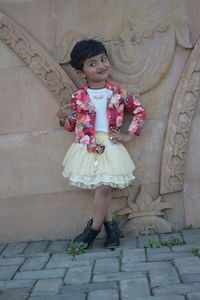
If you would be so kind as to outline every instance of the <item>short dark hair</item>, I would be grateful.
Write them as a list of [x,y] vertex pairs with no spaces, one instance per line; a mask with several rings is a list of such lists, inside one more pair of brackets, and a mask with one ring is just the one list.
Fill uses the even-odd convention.
[[75,68],[77,70],[83,70],[84,61],[87,59],[100,54],[103,53],[105,53],[107,57],[107,51],[104,45],[100,42],[99,41],[90,39],[91,40],[82,40],[76,43],[71,52],[71,59],[70,63],[74,69]]

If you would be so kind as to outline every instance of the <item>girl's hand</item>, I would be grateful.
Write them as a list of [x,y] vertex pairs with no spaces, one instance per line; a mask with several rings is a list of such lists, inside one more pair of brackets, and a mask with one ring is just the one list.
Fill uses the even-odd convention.
[[134,133],[130,132],[125,133],[115,132],[110,135],[112,143],[117,143],[118,141],[127,142],[131,141],[132,137],[133,137]]
[[60,124],[62,123],[64,125],[67,115],[71,114],[70,113],[70,109],[69,105],[65,104],[64,103],[62,99],[60,102],[59,108],[57,114],[57,116],[60,122]]

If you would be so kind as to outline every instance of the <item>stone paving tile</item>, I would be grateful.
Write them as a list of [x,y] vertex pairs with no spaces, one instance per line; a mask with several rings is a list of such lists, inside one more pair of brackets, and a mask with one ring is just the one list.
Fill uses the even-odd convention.
[[63,253],[58,253],[60,254],[54,254],[50,259],[45,268],[47,269],[52,268],[67,268],[80,265],[88,265],[92,263],[88,260],[76,261],[73,260],[73,256],[67,255]]
[[158,235],[146,235],[142,236],[139,236],[138,239],[138,247],[139,247],[143,248],[146,243],[148,243],[149,240],[154,240],[159,241]]
[[182,233],[185,243],[190,244],[197,244],[195,243],[199,244],[200,242],[200,230],[194,229],[192,230],[183,230]]
[[44,252],[40,252],[38,253],[29,253],[23,254],[9,255],[5,255],[2,257],[7,258],[17,258],[24,257],[22,258],[37,257],[46,257],[44,256],[49,257],[50,255],[50,253]]
[[29,243],[12,243],[8,244],[8,245],[1,254],[2,256],[7,255],[12,256],[10,255],[14,255],[21,254],[24,250],[28,244]]
[[101,290],[89,292],[88,297],[87,299],[90,300],[119,300],[119,291],[116,289],[104,289],[106,290]]
[[199,300],[200,298],[200,293],[192,293],[187,295],[187,300]]
[[200,283],[192,283],[188,284],[174,284],[163,286],[153,288],[153,293],[156,295],[166,295],[166,294],[170,295],[174,294],[178,294],[182,295],[187,294],[194,292],[200,292]]
[[5,248],[6,248],[7,244],[0,244],[0,255],[2,253]]
[[17,272],[14,278],[15,279],[41,279],[56,278],[63,277],[66,271],[65,269],[60,269],[59,267],[59,269],[41,270],[25,271],[21,272]]
[[170,249],[174,252],[180,252],[184,251],[189,253],[190,251],[191,253],[191,249],[194,248],[200,249],[200,243],[198,244],[185,244],[181,246],[174,246]]
[[71,293],[71,294],[76,292],[85,293],[92,292],[90,291],[97,290],[113,289],[117,289],[118,287],[118,283],[115,281],[106,281],[102,282],[97,282],[86,284],[73,285],[69,286],[70,285],[65,286],[65,284],[61,290],[61,294],[66,293],[66,294]]
[[[182,273],[181,278],[183,282],[184,283],[199,282],[200,282],[200,273],[194,273],[192,274],[183,274]],[[200,270],[198,271],[200,272]]]
[[116,272],[118,273],[101,274],[97,274],[93,276],[93,282],[97,282],[112,281],[117,281],[129,279],[135,278],[139,278],[144,277],[145,273],[146,272]]
[[142,296],[143,297],[150,296],[150,292],[147,279],[147,278],[142,277],[144,278],[138,278],[126,280],[121,280],[120,283],[121,296],[121,300],[128,300],[133,299],[133,294],[134,296],[134,298],[137,299]]
[[32,291],[31,296],[46,295],[54,295],[58,294],[60,289],[62,285],[62,278],[56,278],[54,279],[44,279],[38,280]]
[[26,259],[25,263],[21,266],[20,271],[24,271],[37,270],[41,270],[44,266],[48,260],[50,258],[47,256],[39,256],[37,257],[30,257]]
[[12,289],[16,288],[20,288],[31,287],[35,284],[35,280],[6,280],[8,281],[5,280],[1,281],[0,282],[0,290]]
[[90,266],[81,266],[70,268],[68,270],[66,275],[64,279],[64,283],[67,284],[78,284],[89,283],[91,279],[92,271],[92,265]]
[[156,269],[166,267],[172,265],[168,262],[138,262],[136,263],[130,263],[122,264],[121,269],[121,270],[126,272],[141,271],[149,271],[151,269]]
[[10,266],[1,266],[0,269],[0,280],[10,280],[16,272],[19,266],[17,265],[14,265]]
[[199,273],[200,271],[200,259],[197,257],[191,256],[193,257],[178,258],[174,260],[174,263],[175,265],[178,269],[180,273],[180,274],[193,273]]
[[13,258],[0,258],[0,266],[4,266],[15,265],[21,265],[25,260],[25,258],[23,257],[15,257]]
[[151,254],[164,253],[169,253],[171,252],[170,248],[165,246],[166,247],[156,248],[146,248],[147,255]]
[[151,253],[147,254],[148,261],[165,261],[172,260],[178,258],[183,257],[183,261],[185,258],[186,257],[191,256],[191,257],[195,256],[190,252],[163,252],[165,253],[159,252],[161,253]]
[[[78,293],[69,294],[71,293],[67,294],[69,295],[62,294],[64,295],[52,295],[54,296],[49,295],[45,295],[35,296],[28,298],[28,300],[86,300],[86,294]],[[7,299],[10,300],[12,299]],[[22,300],[21,298],[20,300]]]
[[29,243],[24,252],[24,254],[30,254],[40,252],[44,252],[47,247],[47,245],[50,243],[47,241],[35,241],[37,242],[33,242]]
[[134,294],[129,298],[126,299],[129,300],[185,300],[185,297],[181,295],[167,295],[151,296],[136,296],[135,298]]
[[146,258],[145,257],[145,249],[125,249],[122,251],[122,255],[121,262],[124,263],[128,263],[141,262],[145,262]]
[[52,241],[54,242],[50,242],[46,250],[46,252],[53,253],[57,253],[66,251],[69,245],[69,242],[67,241]]
[[112,270],[112,273],[117,272],[119,272],[119,259],[115,258],[110,258],[106,259],[97,259],[95,263],[95,266],[93,272],[94,274],[99,273],[110,273]]
[[173,266],[169,266],[171,267],[168,267],[150,270],[149,273],[150,278],[151,286],[161,286],[170,284],[175,283],[180,283],[180,281],[177,273],[174,267]]
[[0,300],[26,300],[29,293],[29,290],[31,289],[25,288],[19,288],[17,289],[13,289],[7,290],[0,295]]
[[31,257],[27,258],[27,259],[23,265],[21,266],[20,271],[38,270],[41,270],[44,266],[48,260],[50,258],[47,256],[42,256],[40,257]]
[[121,253],[121,250],[117,249],[113,251],[107,249],[104,251],[93,252],[89,252],[79,255],[78,254],[75,258],[75,261],[85,260],[92,259],[104,258],[119,257]]
[[[24,243],[13,243],[0,247],[1,254],[0,259],[0,278],[0,300],[92,300],[104,299],[131,300],[200,300],[200,257],[192,255],[191,248],[195,248],[200,249],[200,238],[197,244],[197,238],[200,230],[192,230],[192,238],[187,236],[189,231],[186,232],[184,238],[192,239],[192,244],[185,244],[181,246],[154,248],[150,248],[144,249],[142,246],[149,240],[167,240],[176,234],[166,234],[146,236],[141,236],[138,238],[131,238],[121,239],[121,246],[117,249],[113,251],[102,248],[105,239],[98,239],[95,247],[81,255],[75,257],[68,255],[65,248],[68,242],[66,241],[43,241]],[[14,290],[19,293],[28,289],[30,295],[26,294],[26,298],[15,298]],[[119,271],[119,264],[121,264],[121,271]],[[153,295],[150,294],[150,287]],[[139,288],[141,283],[143,288]]]

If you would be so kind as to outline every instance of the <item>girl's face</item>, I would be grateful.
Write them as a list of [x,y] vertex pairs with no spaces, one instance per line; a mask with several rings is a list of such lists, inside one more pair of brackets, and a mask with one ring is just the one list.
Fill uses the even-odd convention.
[[87,59],[84,62],[83,71],[79,71],[82,73],[80,75],[87,80],[90,88],[100,88],[105,86],[105,80],[107,79],[110,65],[109,62],[107,55],[104,53],[97,55]]

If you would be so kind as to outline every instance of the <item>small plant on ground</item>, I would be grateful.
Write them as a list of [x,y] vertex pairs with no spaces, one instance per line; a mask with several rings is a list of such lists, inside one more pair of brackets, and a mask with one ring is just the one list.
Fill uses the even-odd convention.
[[182,240],[178,237],[172,236],[170,239],[170,240],[163,241],[161,242],[162,246],[169,246],[169,247],[182,245],[183,244]]
[[144,248],[159,248],[163,246],[167,246],[170,247],[174,246],[181,245],[183,244],[182,240],[178,237],[172,236],[169,240],[158,242],[160,241],[153,240],[149,240],[147,244],[144,245]]
[[194,229],[193,225],[191,224],[189,225],[188,226],[183,229],[185,230],[189,230]]
[[162,247],[161,243],[159,241],[155,240],[149,240],[144,246],[144,248],[158,248]]
[[197,256],[198,254],[198,250],[199,252],[198,248],[194,248],[194,247],[190,249],[193,255]]
[[87,244],[82,242],[80,243],[79,243],[72,241],[70,244],[68,250],[67,248],[67,253],[74,256],[85,253],[86,252]]

